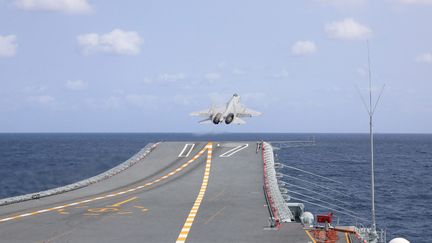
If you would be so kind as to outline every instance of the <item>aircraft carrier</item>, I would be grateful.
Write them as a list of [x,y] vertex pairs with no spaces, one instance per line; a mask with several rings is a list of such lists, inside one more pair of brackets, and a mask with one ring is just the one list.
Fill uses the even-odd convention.
[[273,164],[273,153],[270,144],[255,141],[235,142],[163,142],[152,145],[144,154],[117,173],[106,173],[97,179],[49,192],[44,192],[3,200],[0,209],[0,242],[292,242],[363,242],[359,234],[351,227],[340,228],[336,232],[326,224],[320,226],[315,222],[301,222],[300,217],[305,209],[301,203],[285,203],[281,198],[277,185]]

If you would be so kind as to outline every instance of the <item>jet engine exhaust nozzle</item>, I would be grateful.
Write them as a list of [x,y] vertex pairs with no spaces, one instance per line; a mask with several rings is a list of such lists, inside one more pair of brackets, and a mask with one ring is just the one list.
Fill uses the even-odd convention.
[[221,113],[217,113],[213,118],[213,120],[212,120],[214,124],[218,124],[220,123],[222,119],[222,115]]
[[234,119],[234,115],[235,114],[231,113],[230,114],[229,113],[225,119],[225,122],[227,125],[231,123]]

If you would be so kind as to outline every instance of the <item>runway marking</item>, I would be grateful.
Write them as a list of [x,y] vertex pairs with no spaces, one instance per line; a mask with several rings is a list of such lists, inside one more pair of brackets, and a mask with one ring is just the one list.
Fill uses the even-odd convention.
[[203,223],[206,224],[207,224],[223,211],[226,207],[225,205],[224,207],[219,210],[208,219]]
[[[211,156],[211,143],[209,143],[202,149],[192,158],[176,169],[157,179],[153,181],[147,183],[127,190],[109,194],[75,202],[44,209],[36,210],[38,211],[29,212],[11,216],[8,216],[4,218],[0,218],[0,223],[13,220],[24,218],[30,216],[41,214],[46,212],[50,212],[65,208],[71,207],[77,205],[81,205],[76,207],[77,208],[84,204],[112,197],[117,196],[150,186],[167,178],[183,170],[184,169],[198,158],[207,150],[209,151],[207,157]],[[86,213],[83,215],[100,215],[93,213]]]
[[121,212],[116,213],[120,215],[128,214],[132,214],[132,212],[128,211],[123,211]]
[[201,187],[199,193],[187,218],[182,228],[176,241],[176,243],[184,243],[186,240],[200,206],[205,194],[207,187],[210,174],[211,163],[212,153],[212,143],[208,143],[206,146],[207,150],[207,158],[206,163],[205,170]]
[[[132,201],[137,199],[139,198],[135,196],[119,202],[105,207],[99,208],[88,208],[85,214],[83,215],[93,216],[100,215],[100,213],[104,213],[117,212],[117,214],[122,215],[127,214],[131,214],[134,212],[128,211],[120,211],[119,208],[120,207],[124,204]],[[65,209],[63,208],[57,210],[57,213],[65,215],[70,214],[69,212],[65,211]],[[140,208],[140,211],[144,212],[148,211],[148,209],[142,206],[133,206],[136,208]],[[69,205],[76,205],[76,203],[72,203]],[[85,207],[74,207],[77,208],[87,208]]]
[[240,145],[220,155],[219,157],[229,157],[238,152],[248,147],[248,144],[242,144],[244,145]]
[[119,210],[116,208],[90,208],[86,211],[93,213],[98,213],[111,212],[115,212]]
[[310,239],[313,243],[316,243],[316,241],[312,236],[308,230],[305,230],[305,232]]
[[121,206],[121,205],[126,203],[137,199],[138,197],[135,196],[135,197],[130,198],[125,200],[112,205],[110,206],[113,207],[117,207]]
[[142,206],[137,206],[139,205],[133,207],[136,208],[141,209],[142,212],[147,212],[148,210],[148,209]]
[[213,201],[219,197],[219,196],[223,195],[226,189],[226,185],[224,188],[224,189],[217,194],[213,197],[209,199],[209,201]]
[[[183,149],[178,156],[179,157],[188,157],[193,149],[195,145],[196,144],[185,144],[184,148]],[[189,150],[186,149],[189,147]],[[186,155],[185,153],[186,151]]]
[[70,212],[65,212],[64,209],[59,209],[57,212],[60,214],[68,215],[69,213]]

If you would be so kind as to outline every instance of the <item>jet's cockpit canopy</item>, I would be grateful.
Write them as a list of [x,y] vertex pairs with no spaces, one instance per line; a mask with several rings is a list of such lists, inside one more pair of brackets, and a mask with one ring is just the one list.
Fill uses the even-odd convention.
[[233,94],[234,97],[237,97],[240,96],[236,93]]

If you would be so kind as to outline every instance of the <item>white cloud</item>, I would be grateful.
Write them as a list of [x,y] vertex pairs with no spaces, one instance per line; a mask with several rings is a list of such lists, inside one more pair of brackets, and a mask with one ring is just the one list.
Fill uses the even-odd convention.
[[164,81],[173,82],[183,80],[187,77],[186,76],[184,73],[171,74],[165,73],[159,75],[159,80]]
[[65,85],[67,89],[74,90],[82,90],[87,89],[88,85],[88,83],[82,80],[68,80]]
[[11,35],[3,36],[0,35],[0,57],[10,57],[15,56],[17,47],[16,39],[17,39],[15,35]]
[[370,28],[357,22],[351,18],[345,18],[344,20],[335,22],[327,23],[324,28],[328,36],[335,39],[348,40],[361,40],[369,38],[371,36],[372,32]]
[[77,37],[78,43],[83,49],[84,54],[98,53],[99,52],[105,53],[109,53],[121,55],[135,55],[139,54],[140,50],[140,46],[143,41],[137,32],[133,31],[126,31],[119,29],[115,29],[108,33],[103,34],[91,33],[80,35]]
[[49,11],[62,12],[70,14],[79,14],[88,13],[92,11],[90,4],[85,0],[15,0],[15,4],[18,8],[26,10],[40,10]]
[[432,63],[432,53],[424,53],[420,54],[419,56],[417,56],[416,60],[417,62],[428,63]]
[[223,76],[219,73],[213,72],[209,72],[211,73],[206,73],[204,76],[205,79],[210,82],[216,81],[221,79],[222,77]]
[[432,5],[432,0],[393,0],[395,1],[402,4],[411,5]]
[[304,41],[298,41],[292,46],[291,51],[293,55],[298,56],[303,56],[310,55],[316,52],[317,48],[314,42],[306,40]]
[[48,105],[53,104],[55,100],[52,96],[46,95],[40,95],[38,96],[31,96],[27,99],[31,102],[40,104],[44,105]]

